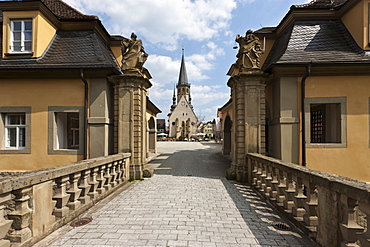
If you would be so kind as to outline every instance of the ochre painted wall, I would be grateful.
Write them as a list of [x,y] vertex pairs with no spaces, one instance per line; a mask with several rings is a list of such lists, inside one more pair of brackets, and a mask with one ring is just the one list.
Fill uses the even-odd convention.
[[0,80],[0,107],[19,106],[31,106],[31,154],[1,154],[0,160],[1,162],[0,170],[35,170],[58,165],[66,164],[84,159],[82,155],[48,155],[48,106],[84,106],[84,83],[79,79],[72,79],[68,80],[58,79],[51,80],[41,79],[32,79],[22,80],[19,79],[15,80]]
[[39,57],[42,56],[48,46],[53,38],[56,32],[56,29],[43,15],[39,14],[36,18],[36,32],[35,37],[36,35],[34,50],[35,48],[35,57]]
[[311,168],[364,181],[370,181],[370,150],[369,146],[370,142],[369,138],[370,136],[369,130],[370,126],[369,111],[370,85],[370,76],[354,76],[350,77],[309,77],[306,82],[306,97],[346,97],[347,125],[346,131],[347,135],[347,148],[307,148],[307,166]]
[[368,46],[369,40],[368,36],[369,28],[369,17],[368,10],[369,12],[368,6],[370,2],[370,1],[366,0],[363,0],[342,17],[342,20],[345,25],[359,46],[363,49],[370,49],[369,44]]
[[13,12],[3,12],[3,52],[2,57],[5,58],[4,53],[9,53],[10,43],[10,19],[33,19],[33,38],[32,36],[33,44],[33,57],[40,57],[44,52],[50,43],[56,32],[56,28],[41,14],[37,11],[17,11]]
[[118,64],[120,65],[118,66],[122,66],[122,52],[121,47],[113,46],[111,46],[111,49],[116,59]]

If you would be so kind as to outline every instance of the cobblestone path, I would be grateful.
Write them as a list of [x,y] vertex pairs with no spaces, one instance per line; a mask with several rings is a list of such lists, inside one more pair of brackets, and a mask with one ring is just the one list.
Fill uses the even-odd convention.
[[221,144],[211,143],[159,142],[158,147],[161,154],[150,163],[155,169],[155,174],[152,178],[138,181],[112,198],[91,209],[86,215],[93,218],[92,223],[79,227],[65,226],[37,245],[38,247],[45,246],[64,247],[97,246],[214,246],[226,247],[231,246],[253,247],[262,246],[316,246],[311,240],[296,231],[278,231],[271,225],[271,221],[287,222],[248,187],[233,181],[229,181],[224,178],[225,171],[229,166],[229,161],[220,154]]

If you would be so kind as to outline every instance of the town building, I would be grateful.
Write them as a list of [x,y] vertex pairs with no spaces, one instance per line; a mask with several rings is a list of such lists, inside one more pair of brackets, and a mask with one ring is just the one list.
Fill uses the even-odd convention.
[[[228,85],[231,89],[231,100],[222,109],[224,132],[224,153],[230,152],[233,163],[228,176],[241,178],[240,167],[246,162],[245,153],[262,153],[289,162],[306,166],[313,169],[369,182],[370,178],[370,167],[366,165],[370,156],[370,123],[369,119],[370,105],[370,77],[368,73],[370,66],[369,0],[314,0],[309,3],[301,5],[293,5],[277,27],[266,27],[256,31],[248,31],[244,37],[238,35],[235,40],[240,44],[236,63],[232,65],[228,73],[230,77]],[[231,139],[227,141],[228,131],[231,131]]]
[[157,134],[166,133],[166,120],[164,119],[157,119]]
[[197,133],[197,117],[194,112],[191,102],[190,87],[191,85],[189,84],[185,64],[184,54],[182,54],[182,58],[178,82],[176,86],[177,92],[177,98],[175,94],[176,93],[174,88],[173,99],[172,97],[173,102],[171,106],[170,113],[168,114],[169,120],[169,137],[177,138],[189,138],[193,134]]
[[[149,73],[143,66],[147,56],[140,40],[133,33],[130,39],[120,36],[115,36],[108,33],[98,17],[85,15],[60,0],[35,0],[31,1],[0,1],[2,31],[1,35],[0,84],[0,148],[1,170],[14,171],[35,170],[75,162],[86,159],[120,153],[132,153],[132,177],[137,178],[141,176],[147,153],[155,150],[151,140],[155,140],[156,124],[155,115],[160,112],[147,97],[147,92],[151,86]],[[138,48],[136,53],[130,47]]]

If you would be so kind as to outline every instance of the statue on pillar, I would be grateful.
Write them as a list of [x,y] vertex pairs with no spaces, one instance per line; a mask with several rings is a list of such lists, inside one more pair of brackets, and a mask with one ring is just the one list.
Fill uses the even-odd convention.
[[265,52],[262,48],[261,41],[260,43],[259,38],[254,35],[252,30],[248,30],[246,33],[245,37],[242,36],[238,34],[236,37],[235,41],[240,44],[239,45],[239,50],[237,55],[235,56],[238,58],[236,64],[240,71],[245,71],[251,69],[259,69],[260,67],[260,59],[259,57]]
[[143,67],[143,65],[147,59],[148,58],[148,54],[146,53],[142,44],[142,40],[137,40],[137,36],[134,32],[131,35],[131,40],[124,40],[121,42],[122,58],[122,64],[121,68],[123,71],[128,70],[135,70],[142,71]]

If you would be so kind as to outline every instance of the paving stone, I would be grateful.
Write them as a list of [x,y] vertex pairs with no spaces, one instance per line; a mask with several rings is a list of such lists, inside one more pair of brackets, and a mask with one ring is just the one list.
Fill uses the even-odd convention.
[[104,205],[97,210],[93,208],[86,213],[93,217],[93,221],[87,225],[72,229],[64,235],[55,240],[51,247],[106,246],[121,246],[125,247],[152,246],[167,246],[234,247],[287,246],[287,244],[298,246],[316,246],[309,238],[297,232],[280,232],[273,228],[268,222],[272,220],[285,221],[278,213],[261,199],[250,187],[224,178],[225,170],[230,166],[229,161],[220,155],[220,144],[213,143],[175,142],[159,142],[158,148],[164,158],[159,157],[150,164],[155,168],[155,175],[151,178],[138,181],[117,196],[106,201]]

